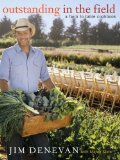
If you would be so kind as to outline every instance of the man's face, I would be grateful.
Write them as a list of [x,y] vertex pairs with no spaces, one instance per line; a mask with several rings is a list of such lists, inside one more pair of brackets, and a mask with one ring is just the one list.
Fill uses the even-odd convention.
[[25,31],[16,31],[16,37],[19,45],[23,47],[28,46],[30,41],[31,35],[32,35],[30,29],[29,29]]

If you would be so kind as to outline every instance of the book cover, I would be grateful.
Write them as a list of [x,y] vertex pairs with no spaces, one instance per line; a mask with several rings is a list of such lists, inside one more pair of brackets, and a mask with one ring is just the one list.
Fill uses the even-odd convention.
[[[51,145],[50,148],[39,148],[29,147],[30,141],[27,146],[28,139],[26,139],[27,154],[24,154],[24,148],[19,148],[19,153],[23,154],[25,159],[35,159],[35,153],[40,153],[46,152],[54,154],[55,158],[59,160],[90,160],[97,159],[101,160],[104,159],[108,160],[112,159],[116,160],[120,160],[120,129],[119,125],[120,119],[120,69],[119,71],[120,63],[119,64],[120,56],[119,57],[120,50],[120,13],[119,15],[120,3],[118,0],[99,0],[101,1],[93,0],[58,0],[60,1],[52,0],[0,0],[0,60],[2,56],[2,53],[5,49],[14,45],[17,41],[15,35],[11,29],[11,26],[15,24],[18,19],[23,18],[27,18],[31,23],[35,25],[36,31],[35,35],[31,38],[31,44],[36,47],[41,49],[45,56],[47,61],[48,70],[52,80],[55,84],[68,97],[73,97],[73,99],[77,98],[81,103],[82,108],[76,115],[71,126],[57,130],[48,133]],[[6,158],[6,153],[2,147],[2,139],[1,144],[0,158],[2,159]],[[92,84],[85,76],[85,74],[90,74],[95,77],[92,79]],[[104,78],[104,82],[102,85],[102,89],[98,87],[96,78],[98,75],[99,83],[100,84]],[[13,150],[10,149],[10,155],[12,151],[16,153],[16,148]],[[70,76],[68,81],[66,76]],[[113,84],[108,80],[111,79]],[[96,87],[99,90],[95,90],[95,85]],[[86,87],[88,82],[88,88]]]

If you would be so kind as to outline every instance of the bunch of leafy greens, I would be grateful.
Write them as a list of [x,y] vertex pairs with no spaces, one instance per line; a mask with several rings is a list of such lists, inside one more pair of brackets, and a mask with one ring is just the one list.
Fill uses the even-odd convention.
[[17,90],[10,90],[6,92],[0,92],[0,124],[1,132],[0,134],[4,136],[8,141],[14,134],[15,133],[20,133],[22,129],[24,118],[25,114],[29,112],[27,111],[34,113],[34,114],[38,114],[38,112],[33,109],[34,108],[28,106],[28,105],[24,103],[25,97],[25,93],[23,91]]
[[73,115],[79,110],[83,108],[83,107],[80,102],[69,97],[67,97],[61,92],[59,88],[54,88],[49,91],[51,92],[44,90],[40,90],[38,94],[38,95],[35,96],[33,93],[29,94],[27,94],[28,98],[28,105],[38,110],[40,114],[47,112],[46,117],[47,122],[49,120],[61,119],[65,117],[67,115],[71,113]]

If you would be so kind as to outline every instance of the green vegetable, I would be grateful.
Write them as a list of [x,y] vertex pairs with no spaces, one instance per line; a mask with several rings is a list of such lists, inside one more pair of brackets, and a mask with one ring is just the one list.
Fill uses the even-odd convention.
[[0,122],[1,134],[6,137],[7,140],[9,140],[16,132],[19,133],[21,132],[23,125],[24,117],[25,115],[28,111],[33,113],[34,114],[38,114],[38,112],[32,108],[25,104],[23,100],[25,100],[25,93],[23,91],[17,90],[9,90],[11,91],[4,92],[0,92]]
[[[49,120],[61,119],[65,117],[67,115],[71,113],[71,114],[75,115],[75,112],[78,110],[82,109],[84,107],[81,107],[81,103],[79,101],[75,100],[69,97],[68,99],[59,89],[60,88],[54,88],[49,92],[46,90],[40,90],[38,94],[32,102],[31,101],[27,103],[32,107],[33,107],[33,108],[38,110],[40,114],[44,113],[46,112],[51,114],[46,114],[46,118],[47,122]],[[29,97],[29,94],[28,95]]]

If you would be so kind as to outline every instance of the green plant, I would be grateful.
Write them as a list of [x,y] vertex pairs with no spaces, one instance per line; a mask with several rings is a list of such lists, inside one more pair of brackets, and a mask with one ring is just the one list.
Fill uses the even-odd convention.
[[25,97],[25,95],[23,91],[17,90],[9,90],[11,91],[4,92],[0,92],[0,129],[1,133],[0,134],[1,135],[5,137],[7,138],[5,139],[10,139],[14,134],[15,133],[20,133],[22,129],[23,125],[24,117],[25,115],[28,111],[34,113],[34,114],[38,114],[38,112],[34,110],[34,109],[30,107],[26,104],[24,103]]
[[[89,108],[86,108],[80,112],[79,111],[75,117],[75,118],[71,127],[58,130],[56,132],[52,133],[51,132],[52,146],[59,146],[57,145],[58,143],[60,147],[64,147],[64,149],[62,153],[58,150],[57,159],[60,160],[77,160],[75,159],[82,160],[92,160],[96,159],[103,160],[111,160],[111,158],[113,158],[117,160],[119,160],[118,158],[120,154],[120,113],[112,115],[106,112],[101,112],[98,110],[93,110]],[[77,153],[73,153],[73,147],[78,148],[78,152]],[[69,153],[67,152],[66,154],[66,148],[69,148],[70,152]]]
[[10,47],[10,46],[15,44],[16,43],[16,39],[11,37],[7,38],[4,38],[0,39],[0,48],[5,48]]
[[27,96],[28,101],[28,105],[39,111],[40,115],[46,112],[49,114],[46,114],[46,119],[44,120],[50,121],[48,120],[63,119],[66,115],[71,114],[74,116],[74,115],[77,111],[82,109],[81,103],[78,101],[69,97],[67,97],[61,92],[59,88],[54,88],[49,91],[45,90],[46,89],[41,89],[35,97],[35,94],[33,93],[28,93]]

